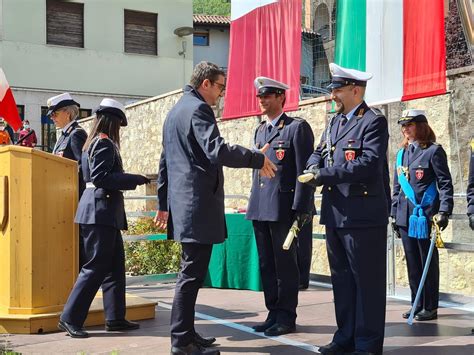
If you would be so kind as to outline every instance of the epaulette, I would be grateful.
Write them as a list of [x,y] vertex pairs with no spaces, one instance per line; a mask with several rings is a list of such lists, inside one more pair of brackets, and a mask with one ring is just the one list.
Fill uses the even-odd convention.
[[374,107],[370,107],[370,110],[377,116],[384,116],[384,115],[381,111],[380,109]]
[[262,120],[258,126],[256,127],[255,132],[255,137],[258,131],[262,131],[266,125],[266,120]]

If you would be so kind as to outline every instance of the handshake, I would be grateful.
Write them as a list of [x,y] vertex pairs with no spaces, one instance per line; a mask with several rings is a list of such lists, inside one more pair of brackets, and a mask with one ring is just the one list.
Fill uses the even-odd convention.
[[322,181],[321,180],[320,169],[315,165],[311,165],[309,168],[303,171],[303,174],[298,176],[298,180],[300,183],[304,183],[309,185],[314,188],[323,185]]

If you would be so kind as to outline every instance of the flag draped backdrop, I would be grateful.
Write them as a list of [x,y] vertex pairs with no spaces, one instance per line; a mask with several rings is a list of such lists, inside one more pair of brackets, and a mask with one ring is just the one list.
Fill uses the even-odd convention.
[[290,86],[285,105],[285,111],[297,109],[299,100],[300,67],[301,59],[301,34],[302,0],[232,0],[229,60],[228,66],[227,85],[223,118],[228,119],[256,115],[260,113],[255,88],[253,84],[254,79],[259,76],[266,76],[285,83]]
[[337,5],[337,21],[335,62],[342,66],[374,73],[366,92],[366,101],[373,104],[403,101],[446,93],[446,60],[443,0],[338,0]]

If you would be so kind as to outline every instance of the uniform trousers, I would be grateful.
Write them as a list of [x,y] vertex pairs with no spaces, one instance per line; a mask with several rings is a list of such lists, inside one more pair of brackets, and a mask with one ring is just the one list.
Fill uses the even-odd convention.
[[208,270],[209,263],[212,251],[212,244],[185,243],[181,243],[182,249],[180,270],[176,284],[171,314],[171,340],[172,346],[179,347],[185,346],[192,342],[195,336],[194,322],[196,301],[199,289],[201,288]]
[[298,234],[297,241],[297,256],[299,272],[300,277],[299,284],[300,285],[306,288],[309,286],[311,265],[312,257],[313,241],[312,236],[312,222],[311,222],[304,225],[301,229]]
[[334,228],[326,227],[326,242],[334,296],[336,319],[338,328],[332,340],[347,350],[355,350],[378,353],[382,351],[383,347],[385,319],[386,293],[386,261],[387,227],[356,228]]
[[269,311],[267,320],[271,320],[284,325],[294,326],[296,321],[296,309],[298,301],[299,274],[297,256],[297,244],[294,240],[289,250],[283,250],[282,246],[285,240],[292,222],[271,222],[253,221],[254,230],[259,257],[259,262],[265,302],[266,307]]
[[123,242],[120,230],[110,226],[100,225],[90,225],[80,224],[80,235],[83,239],[85,260],[75,284],[60,316],[61,320],[80,327],[84,324],[91,304],[98,290],[102,286],[105,319],[108,321],[125,319],[126,308],[125,303],[125,262]]
[[[430,245],[430,239],[419,239],[408,237],[408,231],[407,227],[399,227],[406,258],[408,275],[411,293],[411,302],[413,306],[422,275],[425,263],[428,253]],[[419,302],[415,309],[419,310],[424,309],[430,311],[438,309],[439,291],[439,257],[437,248],[435,246],[426,279]]]

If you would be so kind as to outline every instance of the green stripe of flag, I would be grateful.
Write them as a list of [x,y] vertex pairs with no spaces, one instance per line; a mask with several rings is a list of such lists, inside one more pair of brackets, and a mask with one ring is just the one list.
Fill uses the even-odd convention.
[[365,71],[366,69],[366,0],[337,0],[337,19],[335,59],[335,63],[344,67]]

